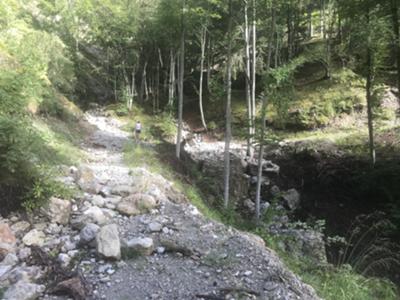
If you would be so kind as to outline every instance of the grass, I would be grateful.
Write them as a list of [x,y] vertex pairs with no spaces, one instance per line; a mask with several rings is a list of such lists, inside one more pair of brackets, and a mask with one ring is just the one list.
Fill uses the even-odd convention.
[[[328,300],[369,300],[382,299],[387,300],[398,299],[398,294],[395,286],[387,280],[374,278],[367,278],[358,274],[347,265],[341,267],[327,266],[317,266],[313,263],[304,259],[296,259],[281,250],[277,245],[279,239],[267,235],[264,230],[257,228],[254,223],[248,220],[244,220],[232,210],[224,213],[217,209],[212,207],[204,201],[205,197],[196,186],[194,183],[187,182],[183,176],[177,173],[175,169],[169,164],[162,160],[159,154],[154,147],[139,145],[130,142],[125,147],[124,156],[126,164],[130,167],[144,167],[152,172],[160,174],[172,182],[177,189],[185,194],[192,204],[196,206],[206,217],[234,227],[241,230],[250,231],[262,237],[266,242],[267,246],[276,251],[288,268],[301,277],[304,282],[310,284],[316,291],[319,296]],[[206,259],[206,262],[219,265],[218,258],[210,257]]]
[[387,280],[379,278],[368,278],[358,274],[352,269],[350,265],[345,265],[338,267],[331,265],[317,265],[306,258],[294,258],[288,253],[282,251],[278,244],[281,238],[270,236],[260,229],[256,229],[252,232],[262,237],[265,241],[267,246],[276,251],[281,259],[288,267],[292,271],[296,274],[306,283],[312,286],[320,297],[327,300],[374,300],[378,299],[387,300],[398,299],[399,295],[397,288],[394,284]]

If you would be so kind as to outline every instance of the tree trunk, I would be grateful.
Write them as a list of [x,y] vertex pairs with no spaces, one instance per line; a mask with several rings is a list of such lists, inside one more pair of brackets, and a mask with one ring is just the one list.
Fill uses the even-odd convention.
[[185,47],[185,35],[184,18],[185,4],[185,0],[182,0],[181,26],[180,56],[179,67],[179,88],[178,111],[178,124],[176,150],[176,157],[180,160],[181,141],[182,137],[183,119],[183,91],[184,69]]
[[251,88],[251,94],[252,116],[252,135],[256,134],[255,133],[255,124],[254,124],[256,113],[256,71],[257,63],[256,58],[257,60],[256,38],[257,40],[256,31],[256,0],[253,0],[253,12],[252,33],[252,61]]
[[[260,219],[260,206],[261,194],[262,172],[263,167],[264,145],[264,140],[266,128],[266,117],[267,99],[267,95],[264,95],[262,103],[262,119],[259,149],[258,163],[257,182],[256,188],[255,211],[255,217],[257,221]],[[275,4],[273,1],[272,5],[271,29],[270,36],[268,52],[266,70],[267,75],[270,68],[271,61],[273,40],[275,28]]]
[[207,62],[207,90],[210,95],[211,93],[210,83],[211,81],[211,73],[212,65],[211,67],[212,61],[211,57],[212,49],[211,38],[209,35],[208,44]]
[[[373,77],[373,65],[374,63],[373,58],[373,54],[371,48],[371,39],[372,38],[368,37],[367,54],[367,59],[366,63],[367,67],[367,73],[366,92],[367,108],[368,122],[369,142],[370,160],[373,167],[376,160],[375,150],[373,125],[372,104],[372,99]],[[370,30],[369,15],[369,10],[367,16],[367,22],[368,30]]]
[[175,64],[176,64],[175,60],[175,56],[172,49],[170,51],[170,64],[169,83],[169,88],[168,105],[169,107],[173,107],[175,94]]
[[226,123],[225,138],[224,161],[224,208],[227,209],[229,204],[230,188],[230,153],[231,129],[231,90],[232,56],[232,0],[229,0],[229,12],[228,35],[228,51],[227,70],[226,87],[227,91],[226,110]]
[[248,3],[249,2],[245,1],[244,15],[245,19],[244,29],[245,51],[245,74],[246,78],[245,85],[246,100],[247,106],[248,128],[247,147],[247,156],[251,156],[251,147],[253,142],[253,138],[254,131],[253,133],[254,123],[253,112],[250,89],[251,81],[250,76],[251,78],[250,55],[250,35],[248,21]]
[[321,31],[323,39],[326,39],[326,23],[325,6],[325,0],[321,0]]
[[400,101],[400,36],[398,8],[398,0],[391,0],[391,10],[393,29],[394,34],[395,38],[394,45],[394,51],[396,59],[397,75],[398,98]]
[[207,126],[205,120],[203,108],[203,86],[204,68],[205,52],[207,33],[207,29],[204,25],[201,32],[201,55],[200,70],[199,91],[199,104],[201,119],[203,127],[207,130]]
[[307,24],[308,29],[307,31],[308,37],[310,40],[313,36],[313,31],[312,14],[312,2],[310,2],[307,7]]

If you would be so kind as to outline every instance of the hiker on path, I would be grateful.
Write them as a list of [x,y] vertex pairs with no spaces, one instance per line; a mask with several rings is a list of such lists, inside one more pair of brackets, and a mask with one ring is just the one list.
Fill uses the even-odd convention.
[[138,142],[139,142],[140,138],[140,134],[141,132],[142,126],[140,122],[141,121],[137,121],[135,127],[135,141]]

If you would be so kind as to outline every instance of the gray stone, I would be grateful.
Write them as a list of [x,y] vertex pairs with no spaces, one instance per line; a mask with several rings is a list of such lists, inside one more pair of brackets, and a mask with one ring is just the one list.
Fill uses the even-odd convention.
[[68,225],[70,217],[71,213],[71,207],[72,205],[70,201],[61,199],[55,197],[51,197],[49,201],[48,205],[44,210],[44,211],[46,215],[52,223],[56,223],[64,225]]
[[298,208],[300,204],[300,195],[296,189],[289,189],[288,191],[284,192],[284,194],[282,196],[283,199],[285,204],[290,210],[294,210]]
[[62,265],[60,266],[67,267],[69,265],[71,261],[71,257],[68,254],[62,253],[61,252],[58,256],[57,261]]
[[19,221],[11,226],[11,230],[13,231],[16,236],[19,236],[25,233],[30,227],[30,223],[26,221]]
[[17,256],[13,253],[8,253],[1,263],[1,265],[15,266],[18,262],[19,260]]
[[97,250],[98,254],[106,258],[116,259],[120,259],[121,255],[121,250],[119,237],[118,228],[116,224],[109,224],[111,225],[106,225],[102,227],[96,236],[96,240]]
[[108,219],[100,208],[96,206],[93,206],[84,211],[83,215],[88,218],[86,223],[89,223],[90,221],[99,225],[103,225],[103,224],[107,223]]
[[111,190],[111,194],[120,196],[124,197],[128,196],[133,193],[135,192],[135,188],[131,186],[127,185],[116,185],[118,186],[114,186]]
[[39,285],[22,281],[18,281],[17,283],[13,285],[8,288],[4,295],[4,300],[32,300],[37,299],[40,295],[45,289],[44,285]]
[[158,205],[156,201],[152,196],[144,194],[133,194],[128,197],[124,198],[117,206],[117,210],[121,213],[127,215],[137,215],[145,213],[147,213],[152,209],[157,207]]
[[152,222],[148,225],[149,231],[154,232],[159,232],[161,231],[163,226],[160,223],[156,222]]
[[97,225],[93,223],[89,223],[81,230],[80,235],[80,242],[83,244],[87,244],[91,242],[95,239],[96,235],[100,229],[101,228]]
[[46,237],[44,233],[43,232],[36,229],[33,229],[27,233],[23,238],[22,240],[25,245],[30,246],[34,246],[32,245],[39,246],[43,246],[45,242]]
[[31,253],[31,249],[28,247],[23,247],[25,248],[21,248],[18,252],[18,258],[21,260],[25,260],[30,257]]
[[154,250],[154,246],[153,239],[149,238],[134,238],[126,242],[124,246],[126,247],[128,251],[132,251],[139,254],[147,256],[152,254]]

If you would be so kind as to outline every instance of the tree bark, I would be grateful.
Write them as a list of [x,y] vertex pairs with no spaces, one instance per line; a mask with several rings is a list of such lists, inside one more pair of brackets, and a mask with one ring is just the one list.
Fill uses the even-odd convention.
[[397,75],[397,80],[398,96],[399,102],[400,100],[400,36],[399,21],[398,8],[399,10],[398,4],[398,0],[391,0],[391,10],[392,20],[393,30],[395,38],[394,45],[394,51],[396,59]]
[[170,63],[169,82],[169,88],[168,101],[168,105],[171,109],[172,108],[174,104],[175,90],[175,64],[176,64],[175,60],[175,56],[172,49],[170,51]]
[[226,123],[225,138],[224,161],[224,208],[227,209],[229,204],[230,188],[230,153],[231,129],[231,90],[232,56],[232,0],[229,0],[229,12],[228,35],[228,51],[227,70],[226,87],[227,91],[226,110]]
[[[260,210],[261,194],[262,172],[263,167],[264,145],[264,140],[266,128],[266,117],[267,99],[267,95],[264,94],[262,104],[262,119],[259,149],[258,163],[257,182],[256,188],[255,211],[255,217],[257,221],[260,219]],[[273,1],[272,5],[271,18],[271,28],[269,44],[267,60],[266,71],[267,77],[270,67],[271,61],[273,40],[275,33],[275,4]]]
[[183,124],[183,91],[184,69],[185,47],[185,33],[184,20],[185,4],[185,0],[182,0],[182,4],[181,25],[180,58],[179,67],[179,88],[178,111],[178,130],[177,135],[176,152],[176,156],[179,160],[180,158],[181,144]]
[[255,123],[256,109],[256,74],[257,60],[256,62],[257,56],[256,41],[257,37],[256,28],[256,0],[253,0],[253,10],[252,31],[252,62],[251,87],[251,94],[252,116],[252,135],[256,134],[255,133],[255,126],[254,121]]
[[251,152],[251,148],[253,141],[253,137],[252,139],[254,133],[253,128],[254,128],[253,107],[252,105],[250,88],[251,82],[250,51],[250,36],[248,20],[248,3],[249,2],[245,1],[244,14],[245,20],[244,29],[245,51],[245,74],[246,78],[245,85],[246,100],[247,106],[248,128],[247,147],[247,156],[250,156]]
[[[371,48],[371,39],[369,35],[368,39],[367,52],[367,59],[366,63],[367,67],[366,95],[367,105],[368,125],[369,139],[369,143],[370,161],[373,167],[375,165],[376,159],[374,139],[373,117],[372,112],[372,99],[373,77],[373,54]],[[367,17],[367,22],[368,30],[370,30],[370,24],[369,20],[370,18],[368,10]]]
[[205,53],[206,43],[207,33],[207,29],[204,25],[201,32],[201,55],[200,70],[199,91],[199,106],[202,124],[205,129],[207,131],[207,127],[204,114],[203,105],[203,87],[204,67]]

